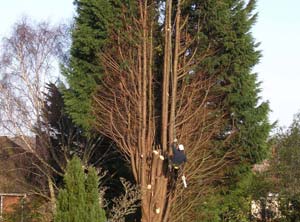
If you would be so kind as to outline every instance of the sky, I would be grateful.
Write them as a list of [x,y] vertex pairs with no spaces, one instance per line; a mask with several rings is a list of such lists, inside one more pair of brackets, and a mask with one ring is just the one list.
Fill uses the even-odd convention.
[[[300,6],[300,0],[258,0],[257,11],[259,15],[256,23],[252,30],[253,36],[257,42],[261,43],[258,49],[262,51],[262,57],[259,64],[254,67],[253,71],[258,74],[258,81],[261,81],[261,93],[262,101],[269,101],[271,110],[270,117],[271,122],[278,121],[278,126],[287,126],[291,124],[294,114],[300,111],[300,16],[299,12]],[[0,0],[0,38],[9,35],[12,25],[23,16],[27,16],[32,19],[38,21],[49,20],[54,23],[71,21],[70,20],[74,14],[73,0]]]
[[258,73],[258,79],[263,82],[261,86],[262,90],[261,95],[263,99],[269,101],[272,112],[270,115],[270,120],[273,121],[277,120],[279,126],[287,126],[291,124],[294,114],[300,111],[300,13],[299,15],[300,4],[300,0],[258,0],[258,6],[256,10],[259,14],[257,22],[253,29],[253,35],[257,42],[262,42],[259,48],[262,52],[262,57],[260,62],[253,70]]

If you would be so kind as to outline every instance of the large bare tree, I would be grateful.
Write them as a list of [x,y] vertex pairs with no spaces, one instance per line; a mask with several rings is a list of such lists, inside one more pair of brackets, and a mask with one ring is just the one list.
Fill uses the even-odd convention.
[[[208,189],[212,182],[221,177],[223,168],[230,160],[233,152],[229,150],[225,152],[219,153],[210,141],[219,134],[226,114],[222,110],[220,96],[214,87],[218,84],[217,73],[210,74],[198,68],[204,59],[216,53],[218,49],[207,43],[206,48],[201,47],[196,34],[190,31],[192,25],[196,33],[200,31],[202,26],[188,23],[188,15],[182,15],[181,10],[186,1],[182,0],[175,1],[166,0],[164,6],[158,6],[155,0],[138,0],[136,4],[138,11],[135,15],[124,5],[120,19],[122,24],[116,28],[111,26],[110,38],[111,42],[107,48],[103,49],[100,58],[105,74],[102,81],[93,97],[93,111],[95,118],[95,128],[102,134],[112,139],[130,162],[135,179],[141,187],[142,197],[142,222],[178,221],[184,213],[188,215]],[[183,171],[188,181],[188,187],[184,188],[180,182],[174,181],[172,174],[168,169],[169,158],[173,154],[170,147],[175,137],[185,145],[188,161]],[[164,25],[161,29],[157,27],[157,8],[163,8],[165,13],[162,17]],[[162,35],[163,49],[156,46],[155,38]],[[163,55],[160,62],[161,66],[154,60]]]
[[11,36],[3,40],[1,47],[1,58],[0,62],[1,78],[0,86],[1,120],[1,133],[10,136],[12,140],[22,148],[24,160],[29,159],[31,163],[27,167],[22,169],[26,173],[31,172],[34,176],[36,183],[31,190],[40,195],[51,200],[53,205],[55,201],[55,184],[52,177],[53,173],[60,173],[48,162],[50,149],[49,136],[50,130],[47,126],[46,120],[43,116],[44,102],[46,90],[46,83],[57,77],[58,70],[54,65],[61,53],[65,31],[64,26],[52,26],[47,22],[32,25],[26,17],[14,25]]

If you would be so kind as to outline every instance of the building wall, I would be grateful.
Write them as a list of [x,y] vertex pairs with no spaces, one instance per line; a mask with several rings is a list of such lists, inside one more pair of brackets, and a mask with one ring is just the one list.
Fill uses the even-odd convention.
[[11,194],[4,193],[0,194],[0,216],[2,217],[3,214],[12,212],[13,210],[14,205],[19,203],[22,198],[26,197],[26,195],[24,194]]

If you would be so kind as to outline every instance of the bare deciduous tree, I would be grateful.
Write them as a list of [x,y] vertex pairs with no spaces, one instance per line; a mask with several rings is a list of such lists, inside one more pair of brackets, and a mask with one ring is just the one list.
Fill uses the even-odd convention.
[[35,178],[43,184],[44,188],[35,191],[46,198],[50,195],[53,205],[55,201],[54,186],[52,179],[53,172],[59,173],[48,161],[50,144],[49,143],[49,130],[46,126],[44,118],[43,120],[44,97],[46,82],[50,81],[55,71],[53,64],[58,57],[62,49],[62,39],[65,33],[63,26],[52,26],[47,23],[40,23],[35,25],[29,24],[28,19],[24,19],[15,25],[11,37],[4,39],[1,48],[1,58],[0,62],[1,76],[0,88],[1,116],[1,133],[8,135],[18,144],[23,148],[23,155],[32,156],[30,170],[35,167]]
[[[178,1],[167,0],[165,4],[164,26],[162,30],[164,38],[164,47],[163,72],[158,71],[153,57],[157,52],[153,39],[157,31],[155,25],[156,7],[156,1],[146,0],[137,1],[138,14],[132,15],[124,6],[121,18],[122,24],[117,30],[112,26],[111,31],[111,43],[100,55],[105,74],[97,91],[94,95],[93,111],[96,118],[95,127],[99,132],[112,139],[130,162],[135,179],[140,186],[142,198],[141,205],[143,222],[178,221],[183,213],[188,213],[196,205],[199,198],[207,192],[207,188],[212,182],[221,177],[224,166],[228,163],[233,152],[229,151],[219,154],[216,149],[211,143],[211,139],[219,134],[226,114],[222,110],[219,95],[211,89],[218,83],[217,74],[209,74],[197,68],[205,58],[214,54],[219,50],[208,45],[204,50],[198,49],[199,42],[196,37],[189,32],[188,16],[184,17],[180,14],[184,0]],[[174,182],[174,178],[168,169],[168,160],[172,154],[170,147],[175,137],[185,145],[188,159],[184,172],[188,182],[188,188],[184,189],[181,183]],[[162,79],[162,83],[157,83],[158,79]],[[194,27],[198,32],[201,27]],[[162,73],[162,77],[158,76]]]
[[132,184],[124,179],[125,178],[120,178],[122,184],[124,189],[124,193],[118,197],[117,197],[112,200],[113,206],[111,210],[109,212],[109,221],[112,222],[124,222],[126,216],[135,213],[138,207],[139,207],[140,197],[140,191],[137,185],[132,185]]

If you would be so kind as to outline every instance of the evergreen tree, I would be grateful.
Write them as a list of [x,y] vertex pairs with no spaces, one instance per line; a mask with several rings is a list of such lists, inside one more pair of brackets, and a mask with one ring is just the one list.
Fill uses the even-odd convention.
[[[227,127],[237,131],[235,136],[229,145],[234,149],[237,154],[237,163],[233,168],[228,170],[227,175],[228,179],[226,182],[226,186],[222,188],[222,195],[220,196],[226,206],[220,214],[220,221],[237,221],[248,220],[250,203],[252,194],[249,189],[253,184],[253,178],[251,170],[253,164],[260,162],[267,157],[268,151],[267,139],[271,126],[268,121],[269,105],[265,102],[259,103],[259,95],[260,89],[257,80],[256,74],[251,73],[253,66],[258,63],[260,57],[260,53],[257,49],[258,44],[255,43],[250,31],[250,29],[256,19],[257,15],[253,13],[256,1],[250,1],[244,8],[244,1],[233,1],[229,6],[232,14],[230,22],[232,24],[231,29],[226,36],[229,41],[223,42],[232,61],[224,79],[230,83],[226,90],[228,93],[225,104],[231,115]],[[238,206],[247,206],[243,208]]]
[[231,1],[232,3],[228,5],[231,10],[231,16],[230,20],[231,28],[225,38],[229,40],[224,43],[226,47],[227,55],[230,55],[231,62],[227,73],[225,79],[231,83],[228,88],[228,96],[226,100],[226,107],[230,110],[231,120],[235,125],[231,124],[231,128],[235,128],[238,132],[236,138],[231,145],[237,147],[238,153],[241,161],[253,164],[266,158],[268,152],[267,139],[271,126],[268,120],[268,116],[269,108],[268,103],[259,101],[259,96],[260,88],[257,82],[257,75],[252,73],[252,69],[259,61],[261,55],[257,48],[258,44],[254,40],[250,30],[256,20],[257,15],[253,11],[255,8],[256,0],[252,0],[244,7],[245,1]]
[[64,179],[65,185],[65,189],[60,189],[59,194],[57,200],[57,208],[54,222],[81,222],[83,221],[102,222],[106,221],[104,212],[101,208],[99,200],[98,183],[98,179],[96,171],[94,169],[90,169],[87,176],[85,175],[83,167],[79,158],[75,157],[68,163],[66,173]]
[[69,62],[69,66],[64,68],[64,73],[66,76],[71,89],[71,90],[66,91],[64,95],[68,111],[75,122],[86,129],[88,128],[93,118],[90,112],[91,104],[91,95],[100,79],[102,71],[98,55],[101,49],[105,46],[108,33],[108,27],[112,20],[113,14],[111,1],[107,0],[75,0],[74,4],[77,10],[77,15],[75,19],[75,24],[72,33],[71,57]]
[[[256,20],[257,15],[254,11],[257,0],[249,0],[245,6],[245,0],[237,0],[221,1],[213,0],[205,1],[193,0],[185,10],[186,15],[191,15],[189,23],[192,23],[191,27],[196,27],[196,23],[200,20],[203,27],[198,35],[201,40],[201,47],[205,48],[205,44],[216,49],[217,53],[206,58],[196,69],[206,70],[211,74],[218,75],[218,84],[215,85],[215,89],[223,104],[223,108],[227,113],[224,129],[216,141],[221,139],[230,133],[234,135],[234,138],[228,146],[237,151],[240,160],[245,161],[252,164],[265,158],[268,150],[266,139],[271,128],[268,119],[269,108],[268,103],[259,101],[260,84],[257,81],[257,75],[252,73],[252,69],[259,61],[261,54],[257,49],[259,44],[255,42],[251,33],[251,28]],[[224,147],[222,139],[220,145]],[[193,28],[190,32],[194,32]]]
[[[86,199],[87,211],[88,211],[90,215],[90,219],[89,220],[90,222],[94,222],[105,221],[105,211],[100,208],[99,206],[101,206],[103,202],[104,201],[99,198],[99,192],[98,185],[99,185],[97,172],[95,168],[90,167],[88,171],[88,174],[86,180]],[[99,218],[103,218],[100,221]]]
[[[267,139],[271,126],[268,121],[268,116],[269,108],[268,103],[259,101],[260,84],[257,81],[257,75],[252,73],[252,69],[259,61],[261,55],[257,48],[259,44],[255,43],[251,33],[251,28],[256,20],[257,15],[254,11],[256,3],[255,0],[246,1],[242,0],[214,1],[216,0],[204,1],[195,0],[185,9],[185,13],[191,14],[189,23],[195,24],[201,19],[202,30],[199,34],[201,44],[205,49],[205,44],[217,49],[217,53],[207,58],[199,65],[198,69],[207,70],[209,73],[218,75],[218,83],[214,88],[215,92],[222,101],[222,109],[226,110],[227,115],[223,125],[223,129],[217,137],[212,141],[214,145],[219,147],[218,150],[221,153],[227,150],[232,150],[235,154],[232,159],[233,164],[229,164],[226,169],[226,179],[222,183],[218,183],[215,188],[219,190],[219,195],[214,194],[208,198],[210,205],[207,221],[242,221],[241,218],[247,219],[249,212],[249,196],[252,194],[246,189],[251,185],[253,176],[250,171],[252,164],[256,163],[267,157],[268,150]],[[244,207],[237,208],[237,204]],[[230,134],[231,139],[227,140]],[[210,220],[211,217],[215,219]]]
[[[44,123],[49,131],[51,148],[50,153],[52,165],[56,167],[59,172],[63,173],[66,166],[66,160],[71,158],[75,155],[79,157],[85,165],[93,164],[103,157],[101,155],[107,151],[107,144],[103,144],[103,137],[97,136],[93,134],[86,135],[83,129],[74,123],[69,115],[66,111],[66,107],[64,102],[62,93],[67,91],[63,84],[57,85],[50,83],[47,86],[47,92],[45,100],[43,113],[45,121]],[[96,149],[102,152],[98,152],[96,153],[92,151]]]

